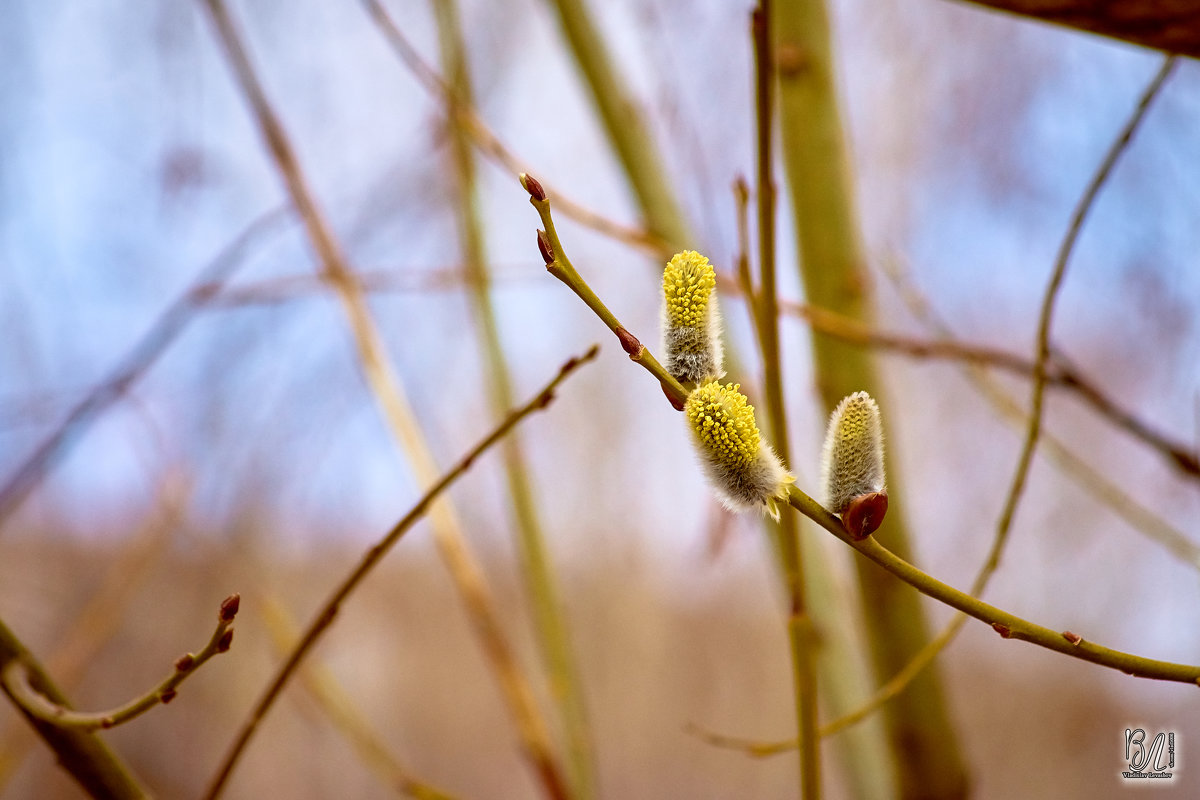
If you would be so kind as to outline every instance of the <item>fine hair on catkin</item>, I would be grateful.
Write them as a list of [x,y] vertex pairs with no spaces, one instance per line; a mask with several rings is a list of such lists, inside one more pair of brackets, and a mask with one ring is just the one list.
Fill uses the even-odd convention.
[[844,398],[831,415],[823,447],[821,462],[822,483],[825,506],[835,514],[842,514],[856,496],[886,491],[882,424],[879,409],[874,399],[864,391],[858,391]]

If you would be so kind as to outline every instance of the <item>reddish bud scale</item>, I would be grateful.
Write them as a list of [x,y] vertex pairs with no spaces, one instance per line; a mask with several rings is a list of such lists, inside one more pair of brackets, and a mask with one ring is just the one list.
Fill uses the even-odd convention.
[[873,492],[853,497],[842,517],[844,526],[853,539],[862,540],[869,536],[880,527],[888,508],[888,496],[886,492]]
[[521,173],[520,178],[522,185],[530,195],[532,199],[538,202],[546,201],[547,197],[545,190],[537,179],[526,173]]
[[1082,637],[1070,631],[1065,631],[1061,634],[1071,645],[1079,645],[1082,641]]
[[237,614],[240,606],[240,594],[234,593],[227,597],[222,603],[220,607],[220,620],[223,622],[229,622],[233,621]]
[[164,704],[171,702],[175,698],[177,694],[176,690],[172,689],[169,689],[161,693],[160,697],[160,701]]
[[548,266],[554,263],[555,259],[552,247],[544,230],[537,230],[537,242],[539,251],[543,258],[546,265]]
[[222,653],[227,652],[230,648],[233,637],[233,630],[229,629],[223,634],[217,645],[217,652]]
[[619,340],[624,351],[632,358],[639,357],[644,349],[638,338],[622,327],[618,327],[615,332]]
[[174,666],[177,672],[187,672],[193,668],[195,661],[193,654],[187,653],[176,660]]
[[1007,639],[1012,637],[1012,631],[1010,627],[998,622],[992,624],[992,628],[1003,638]]

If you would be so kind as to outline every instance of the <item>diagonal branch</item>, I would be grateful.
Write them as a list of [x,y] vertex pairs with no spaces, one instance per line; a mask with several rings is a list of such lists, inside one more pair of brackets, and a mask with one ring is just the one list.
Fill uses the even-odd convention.
[[426,514],[439,496],[456,480],[466,472],[477,458],[502,439],[527,416],[548,406],[559,384],[581,365],[595,358],[599,347],[593,346],[586,354],[565,363],[554,378],[530,401],[509,413],[495,428],[466,453],[455,466],[430,487],[420,499],[382,539],[367,551],[356,567],[329,596],[277,672],[242,726],[205,795],[206,800],[212,800],[218,796],[253,734],[303,660],[334,620],[341,605],[370,572],[420,518]]

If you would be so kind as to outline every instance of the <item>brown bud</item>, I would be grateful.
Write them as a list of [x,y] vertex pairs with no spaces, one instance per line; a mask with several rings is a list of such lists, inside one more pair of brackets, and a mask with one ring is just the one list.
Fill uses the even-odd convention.
[[103,729],[109,729],[115,726],[115,720],[111,717],[105,717],[100,720],[100,727]]
[[862,540],[869,536],[880,527],[888,508],[888,496],[886,492],[873,492],[853,497],[842,515],[843,524],[854,540]]
[[186,653],[174,662],[174,667],[177,672],[187,672],[193,668],[195,661],[194,655],[190,653]]
[[220,620],[223,622],[229,622],[233,621],[237,614],[240,606],[240,594],[234,592],[222,602],[220,608]]
[[638,338],[622,327],[618,327],[615,332],[619,340],[624,351],[632,358],[639,357],[644,349]]
[[234,630],[230,629],[224,632],[217,645],[217,652],[222,653],[227,652],[230,648],[232,642]]
[[521,173],[519,177],[523,186],[530,195],[532,199],[538,202],[546,201],[547,197],[545,190],[537,179],[526,173]]
[[537,238],[538,248],[547,266],[553,264],[555,260],[552,247],[545,231],[539,229],[537,233]]
[[168,689],[160,694],[160,700],[164,705],[170,702],[176,697],[177,693],[175,689]]
[[1008,639],[1013,635],[1010,627],[1001,623],[997,622],[992,624],[993,629],[1003,638]]
[[1070,631],[1065,631],[1061,634],[1071,645],[1079,645],[1082,641],[1082,637]]

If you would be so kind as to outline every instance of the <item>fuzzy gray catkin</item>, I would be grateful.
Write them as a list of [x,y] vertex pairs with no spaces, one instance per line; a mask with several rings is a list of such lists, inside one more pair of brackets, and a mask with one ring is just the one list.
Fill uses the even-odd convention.
[[859,391],[843,399],[831,416],[823,447],[821,469],[825,505],[832,512],[840,515],[847,530],[856,537],[867,536],[879,527],[887,508],[887,501],[881,416],[876,402],[865,392]]

